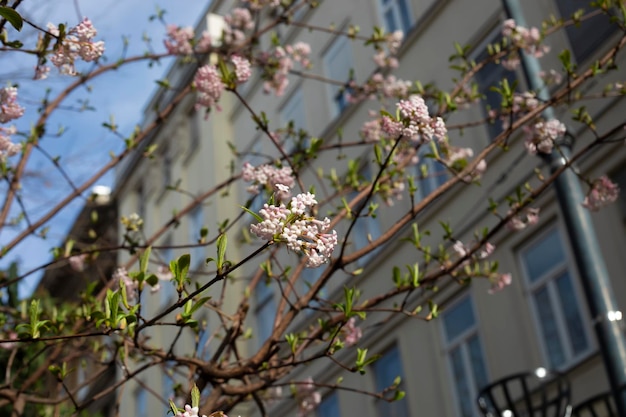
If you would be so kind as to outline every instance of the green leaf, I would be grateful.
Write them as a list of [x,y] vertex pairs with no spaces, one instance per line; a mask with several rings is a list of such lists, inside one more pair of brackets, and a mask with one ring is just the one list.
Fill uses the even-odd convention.
[[199,407],[200,399],[200,392],[197,386],[194,383],[193,389],[192,387],[191,393],[192,407]]
[[141,255],[140,258],[140,271],[144,273],[146,273],[147,272],[148,264],[151,252],[151,248],[152,247],[148,246]]
[[227,244],[227,237],[225,234],[221,234],[217,240],[217,257],[216,262],[218,274],[222,272],[222,268],[224,264]]
[[248,207],[240,206],[243,210],[255,217],[255,218],[258,222],[262,222],[263,220],[263,218],[261,216],[247,208]]
[[19,13],[12,9],[8,7],[0,6],[0,16],[8,21],[17,31],[21,31],[23,24],[23,20]]
[[170,399],[169,402],[170,409],[175,417],[176,414],[178,414],[178,409],[174,402]]
[[395,395],[394,396],[393,401],[397,401],[402,400],[405,396],[406,395],[405,391],[403,391],[397,390],[399,391],[395,391]]

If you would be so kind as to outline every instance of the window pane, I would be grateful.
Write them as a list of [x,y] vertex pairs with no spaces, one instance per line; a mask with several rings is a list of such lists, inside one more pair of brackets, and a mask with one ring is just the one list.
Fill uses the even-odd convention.
[[[516,72],[505,69],[501,64],[493,62],[489,62],[476,74],[475,78],[478,85],[478,90],[486,98],[482,101],[483,107],[483,112],[485,117],[489,117],[488,110],[492,110],[499,111],[501,107],[502,96],[497,92],[491,90],[492,87],[499,87],[501,81],[506,79],[512,88],[516,80]],[[503,131],[503,126],[500,119],[496,118],[494,123],[487,125],[489,135],[492,140]],[[476,59],[477,62],[481,62],[490,57],[486,49]],[[493,43],[498,41],[498,37],[489,43]]]
[[273,329],[273,325],[277,306],[272,298],[271,298],[258,308],[256,312],[257,324],[257,330],[259,341],[259,346],[263,344],[267,340],[271,334]]
[[394,14],[394,10],[391,6],[385,13],[385,21],[386,27],[388,32],[393,32],[397,30],[398,30],[398,28]]
[[[348,83],[353,65],[352,51],[348,39],[344,37],[336,39],[327,52],[324,58],[328,78],[334,80]],[[348,104],[346,98],[346,90],[342,91],[342,87],[338,85],[333,84],[329,86],[332,101],[334,105],[332,117],[336,117]]]
[[[566,28],[566,32],[570,41],[570,46],[575,58],[578,63],[582,63],[586,59],[593,53],[612,32],[616,30],[616,26],[610,23],[609,18],[603,14],[585,20],[578,25],[571,25]],[[557,0],[558,7],[562,17],[565,19],[569,19],[573,13],[580,9],[591,10],[589,0]]]
[[325,397],[316,409],[316,417],[340,417],[340,412],[338,396],[336,392],[332,392]]
[[558,232],[555,228],[551,233],[526,251],[523,255],[523,259],[526,266],[530,281],[534,282],[536,281],[558,264],[565,261],[565,255]]
[[443,319],[446,338],[448,342],[452,341],[464,332],[473,327],[476,323],[470,297],[463,298],[463,300],[444,312]]
[[571,278],[568,271],[556,279],[556,283],[559,299],[564,316],[573,353],[578,354],[587,350],[588,346],[588,342],[583,328],[582,319],[578,307],[579,303],[575,294]]
[[408,7],[407,0],[397,0],[399,8],[400,16],[402,20],[403,27],[403,31],[405,34],[408,33],[412,26],[412,21],[410,12]]
[[[390,349],[377,361],[373,364],[375,380],[376,390],[381,391],[391,385],[398,376],[404,381],[403,368],[399,350],[396,345]],[[407,400],[396,401],[391,403],[379,400],[377,402],[377,409],[380,417],[404,417],[409,416]],[[401,390],[406,388],[404,383],[401,383]]]
[[299,88],[292,96],[288,101],[283,108],[282,115],[282,122],[285,126],[288,122],[293,121],[294,125],[294,129],[297,131],[302,130],[307,130],[306,121],[306,115],[304,107],[303,96],[302,92]]
[[539,290],[535,292],[533,296],[540,324],[543,340],[547,350],[550,368],[555,369],[562,365],[565,361],[563,349],[559,336],[555,317],[552,304],[549,296],[547,287],[544,286]]
[[467,341],[467,347],[471,363],[471,366],[476,390],[480,389],[488,384],[488,380],[483,352],[478,335],[474,335]]
[[463,364],[462,351],[462,347],[458,347],[450,352],[450,359],[453,375],[453,380],[462,417],[473,417],[473,396],[470,390],[469,381]]

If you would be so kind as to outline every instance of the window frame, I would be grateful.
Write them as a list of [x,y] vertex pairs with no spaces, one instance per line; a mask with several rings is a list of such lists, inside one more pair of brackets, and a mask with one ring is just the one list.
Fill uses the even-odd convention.
[[[322,400],[315,410],[315,416],[320,417],[329,417],[327,416],[340,417],[341,415],[340,398],[337,391],[330,391],[325,395],[323,396]],[[329,411],[324,409],[324,406],[330,404],[332,405],[330,407],[334,413],[320,413],[320,411]]]
[[[446,358],[446,365],[449,377],[453,387],[451,391],[454,399],[454,404],[456,415],[463,416],[462,406],[463,398],[459,392],[455,379],[455,375],[451,355],[456,349],[461,349],[463,370],[467,377],[470,392],[469,401],[473,409],[472,415],[476,417],[480,416],[478,408],[474,400],[482,388],[476,380],[470,357],[469,346],[470,339],[476,338],[479,346],[483,364],[486,383],[490,380],[489,367],[487,362],[477,313],[471,293],[466,293],[453,301],[443,310],[441,320],[441,327],[442,341]],[[447,314],[465,302],[469,302],[470,307],[474,320],[472,325],[462,330],[460,333],[449,339],[446,331],[445,320]]]
[[[398,30],[402,31],[404,35],[407,35],[415,25],[416,21],[413,13],[411,1],[409,0],[376,0],[379,14],[380,26],[384,28],[386,32],[390,33]],[[391,29],[388,25],[386,15],[390,10],[393,14],[394,22],[399,27]],[[403,3],[405,11],[403,13],[401,3]],[[408,22],[406,19],[404,16],[408,16]]]
[[[262,346],[265,341],[272,333],[276,314],[276,310],[278,306],[275,299],[275,295],[272,286],[272,282],[265,279],[262,279],[257,285],[255,292],[255,306],[254,310],[257,323],[258,347]],[[263,314],[268,312],[271,317],[271,320],[263,320]],[[258,286],[263,286],[266,287],[262,289]]]
[[[490,104],[489,101],[490,93],[489,89],[495,85],[487,85],[481,81],[479,74],[490,68],[499,68],[501,75],[511,75],[506,77],[511,88],[515,82],[519,85],[521,79],[517,70],[508,70],[501,65],[495,62],[490,62],[474,75],[473,79],[478,88],[478,92],[486,96],[480,100],[481,108],[481,112],[484,118],[489,119],[489,110],[498,110],[502,107],[493,108],[489,108]],[[480,62],[484,54],[484,59],[489,57],[487,46],[491,44],[496,44],[502,37],[501,29],[502,23],[499,19],[497,24],[489,31],[483,39],[473,51],[470,56],[472,61]],[[497,136],[503,132],[502,123],[497,117],[493,123],[488,123],[485,125],[488,138],[487,143],[491,143]],[[482,77],[483,79],[497,79],[501,82],[505,77],[496,77],[492,74],[488,77]],[[495,97],[497,92],[491,92]]]
[[[586,306],[578,277],[578,272],[575,266],[570,248],[559,224],[555,223],[546,227],[522,244],[516,251],[516,256],[519,262],[528,299],[529,306],[534,323],[535,330],[542,358],[547,367],[560,371],[564,371],[574,366],[586,358],[595,351],[595,344],[592,331],[589,326],[591,320]],[[577,354],[571,349],[572,340],[569,335],[564,312],[559,297],[556,280],[564,274],[568,274],[577,306],[582,330],[587,343],[587,348]],[[534,282],[530,276],[524,256],[530,249],[549,238],[551,233],[555,233],[560,243],[564,258],[560,263],[551,266],[549,270],[543,272]],[[564,362],[557,366],[550,366],[551,360],[548,345],[544,339],[542,321],[536,307],[535,294],[543,288],[547,288],[551,306],[557,325],[557,333],[564,358]]]
[[[382,233],[380,222],[378,217],[366,216],[368,217],[359,217],[356,221],[351,233],[352,242],[355,252],[370,244],[370,237],[372,241],[380,237]],[[369,263],[372,259],[380,253],[384,245],[373,250],[356,261],[356,265],[363,267]],[[369,181],[374,178],[370,166],[366,164],[360,171],[359,175]],[[359,192],[353,191],[348,194],[351,201]],[[361,214],[368,212],[369,202],[363,209]],[[364,202],[360,201],[355,208],[356,209]]]
[[[565,33],[569,48],[576,63],[580,65],[588,62],[598,49],[602,49],[602,44],[617,31],[615,24],[602,24],[602,19],[608,20],[607,16],[603,14],[591,18],[580,23],[580,25],[569,26],[565,28]],[[585,12],[590,12],[589,1],[585,0],[555,0],[555,7],[558,14],[563,20],[569,20],[574,11],[585,8]],[[586,45],[584,49],[580,50],[580,40],[583,39],[587,40],[589,32],[597,36],[592,42]],[[571,35],[575,30],[577,36]],[[579,2],[576,4],[570,4],[575,2]]]
[[[285,145],[286,151],[289,154],[299,143],[299,132],[301,131],[308,132],[308,121],[303,90],[301,84],[295,87],[280,109],[279,116],[281,127],[286,129],[289,123],[293,121],[293,127],[296,137],[285,138],[291,142]],[[290,114],[295,110],[300,110],[295,114]]]
[[[371,365],[375,390],[379,392],[393,383],[393,380],[388,383],[379,381],[380,370],[377,370],[379,366],[383,366],[384,360],[391,352],[395,352],[394,356],[397,360],[399,364],[398,368],[399,374],[393,377],[400,376],[401,382],[397,389],[408,391],[406,380],[404,364],[402,357],[402,352],[397,339],[385,348],[380,358]],[[392,402],[388,402],[381,399],[375,399],[375,408],[379,416],[398,417],[410,416],[410,409],[407,397],[401,400]]]
[[[346,75],[345,84],[341,87],[335,84],[327,83],[326,85],[330,106],[329,105],[331,119],[337,118],[348,108],[350,104],[347,97],[348,93],[346,86],[354,76],[354,56],[350,41],[346,36],[337,36],[330,44],[325,51],[322,58],[325,76],[329,79],[336,81],[343,81],[341,76],[334,74],[334,70],[329,64],[335,60],[333,58],[337,56],[344,56],[348,57],[350,69]],[[347,50],[343,51],[344,46]],[[340,91],[343,87],[344,91]]]

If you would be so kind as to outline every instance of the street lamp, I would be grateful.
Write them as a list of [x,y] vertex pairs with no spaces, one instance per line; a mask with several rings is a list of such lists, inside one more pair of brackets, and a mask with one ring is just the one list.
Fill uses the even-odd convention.
[[538,368],[533,372],[518,373],[508,376],[496,381],[480,390],[477,400],[480,411],[486,417],[570,417],[572,410],[570,403],[570,383],[564,375],[549,371],[544,368]]

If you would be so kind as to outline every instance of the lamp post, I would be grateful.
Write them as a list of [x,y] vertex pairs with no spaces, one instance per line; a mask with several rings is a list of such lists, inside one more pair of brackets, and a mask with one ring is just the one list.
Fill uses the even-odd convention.
[[[620,327],[621,317],[612,290],[606,266],[600,250],[589,213],[581,206],[584,196],[579,181],[574,172],[568,168],[555,181],[555,185],[559,206],[563,215],[583,286],[587,303],[592,316],[594,328],[619,415],[626,416],[626,390],[620,390],[626,383],[626,341]],[[539,76],[541,69],[539,62],[535,57],[520,50],[522,66],[529,88],[535,92],[540,100],[546,102],[550,99]],[[570,143],[562,143],[559,153],[553,152],[542,156],[553,172],[562,166],[571,155]],[[502,0],[507,16],[515,20],[517,25],[526,26],[524,17],[518,0]],[[554,110],[548,106],[542,114],[546,120],[554,119]]]

